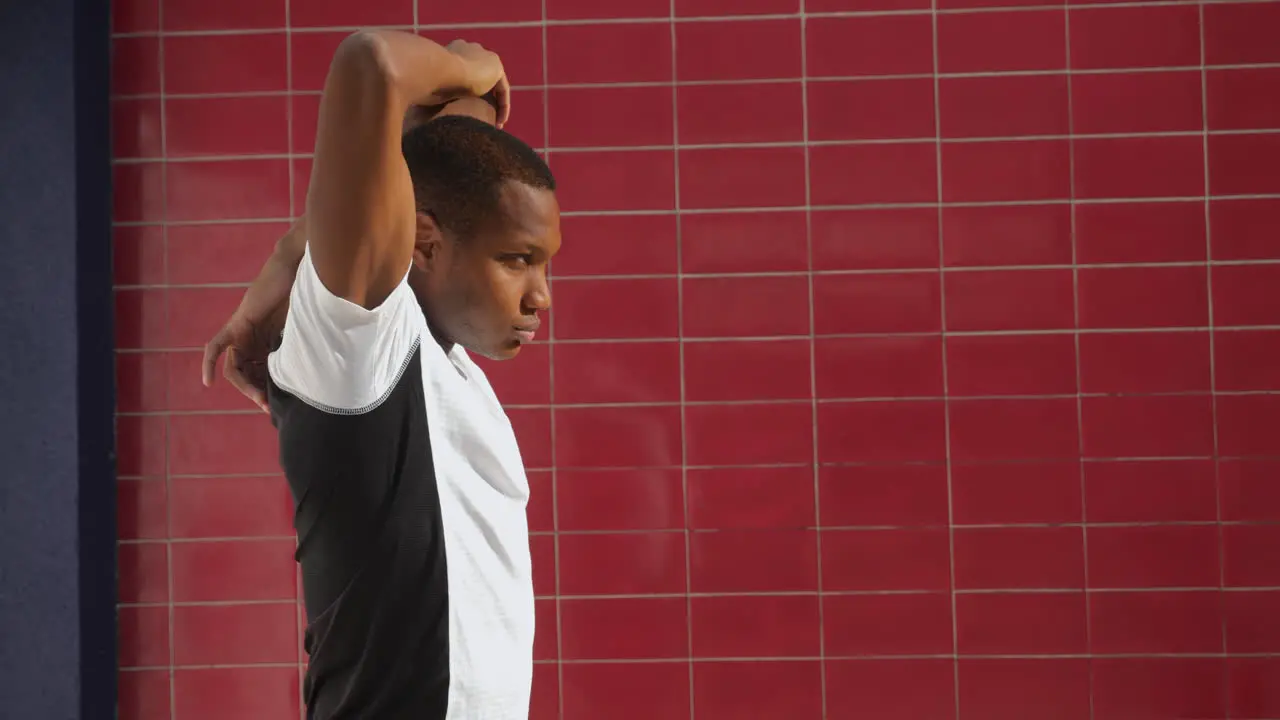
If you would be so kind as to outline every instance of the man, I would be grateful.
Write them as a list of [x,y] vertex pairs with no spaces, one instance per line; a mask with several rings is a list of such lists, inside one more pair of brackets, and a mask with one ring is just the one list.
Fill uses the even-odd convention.
[[[311,659],[303,693],[312,720],[526,720],[529,708],[534,609],[525,508],[529,490],[512,428],[486,379],[466,351],[497,359],[512,358],[534,335],[550,302],[545,267],[560,245],[559,214],[551,171],[530,147],[499,129],[509,113],[509,89],[499,57],[477,45],[457,41],[446,48],[412,34],[370,31],[353,34],[336,51],[322,97],[313,170],[304,218],[281,242],[224,330],[206,348],[204,382],[225,348],[227,377],[271,414],[279,434],[281,463],[295,498],[298,547],[308,621],[305,644]],[[275,337],[282,317],[283,331],[261,374],[264,343]]]

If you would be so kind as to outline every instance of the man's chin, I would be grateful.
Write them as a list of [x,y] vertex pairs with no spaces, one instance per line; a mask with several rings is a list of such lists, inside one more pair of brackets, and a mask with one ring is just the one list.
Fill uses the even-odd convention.
[[498,348],[489,347],[484,349],[468,349],[472,352],[493,361],[503,361],[515,358],[520,352],[522,345],[517,341],[511,341],[511,343]]

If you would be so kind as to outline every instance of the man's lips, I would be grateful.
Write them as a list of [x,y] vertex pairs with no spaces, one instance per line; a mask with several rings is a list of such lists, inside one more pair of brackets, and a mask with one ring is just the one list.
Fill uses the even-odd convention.
[[540,321],[528,324],[514,327],[516,337],[522,342],[531,342],[534,338],[540,326]]

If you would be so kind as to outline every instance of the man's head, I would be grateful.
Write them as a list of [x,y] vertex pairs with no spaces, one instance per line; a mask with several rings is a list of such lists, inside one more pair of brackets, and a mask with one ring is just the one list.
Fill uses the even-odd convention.
[[476,118],[450,114],[410,129],[403,137],[402,147],[413,181],[418,212],[417,237],[410,283],[433,330],[444,343],[458,343],[470,351],[494,359],[513,358],[539,325],[538,313],[551,307],[546,275],[547,264],[560,247],[559,207],[554,193],[555,181],[545,162],[525,142]]

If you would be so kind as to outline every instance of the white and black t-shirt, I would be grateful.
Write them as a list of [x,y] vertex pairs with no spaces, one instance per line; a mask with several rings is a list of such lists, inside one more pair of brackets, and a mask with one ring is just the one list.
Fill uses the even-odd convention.
[[308,621],[305,643],[311,660],[303,690],[310,720],[527,720],[531,685],[534,606],[526,514],[529,489],[511,424],[482,372],[457,345],[447,353],[433,338],[414,295],[404,280],[378,308],[370,311],[331,294],[317,276],[308,251],[299,266],[281,346],[269,356],[271,414],[279,433],[281,462],[295,499],[295,525]]

